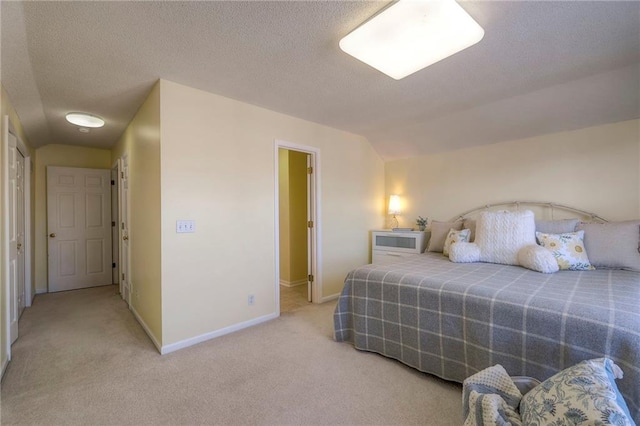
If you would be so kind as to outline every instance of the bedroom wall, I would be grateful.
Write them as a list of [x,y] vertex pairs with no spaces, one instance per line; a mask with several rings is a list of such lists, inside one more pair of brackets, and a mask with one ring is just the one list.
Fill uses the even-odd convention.
[[611,220],[638,219],[640,214],[640,119],[622,122],[461,150],[452,152],[392,161],[385,164],[386,194],[400,193],[405,204],[399,226],[413,226],[418,215],[427,216],[431,219],[446,220],[462,212],[489,203],[517,200],[553,201],[592,212]]
[[[320,149],[321,190],[321,233],[323,297],[331,297],[341,290],[346,272],[368,261],[368,231],[380,224],[384,189],[384,164],[367,141],[361,137],[171,82],[161,80],[162,155],[161,159],[163,343],[167,345],[202,336],[275,314],[275,163],[275,139]],[[175,223],[179,218],[196,220],[196,232],[191,234],[175,234]],[[248,294],[255,294],[255,305],[247,306]]]
[[[0,83],[0,135],[4,135],[5,130],[4,125],[4,115],[8,116],[14,130],[29,150],[33,161],[33,151],[25,134],[22,125],[10,99],[3,85]],[[0,368],[3,373],[8,361],[8,341],[9,337],[7,331],[7,308],[6,304],[9,296],[6,285],[0,286]],[[4,244],[0,244],[0,272],[1,282],[5,283],[5,278],[8,266],[5,261],[6,254],[4,250]],[[32,207],[31,220],[31,257],[34,258],[35,249],[34,240],[34,221],[35,215]],[[0,223],[4,223],[7,219],[5,216],[5,201],[4,197],[0,197]],[[4,152],[0,149],[0,175],[4,184],[5,163]],[[0,226],[0,241],[6,241],[4,226]],[[34,197],[35,191],[32,183],[31,200],[31,206],[34,206]],[[32,261],[32,276],[33,278],[35,262]],[[32,296],[34,291],[32,282]]]
[[[161,218],[162,214],[160,199],[161,194],[160,149],[160,83],[155,85],[112,151],[112,163],[126,154],[128,159],[129,171],[129,197],[130,201],[129,212],[129,233],[131,268],[130,282],[132,287],[131,306],[136,315],[158,346],[162,346],[162,325],[161,228]],[[175,232],[175,224],[171,232]]]
[[48,289],[48,261],[47,248],[48,242],[47,233],[47,206],[46,167],[51,166],[111,169],[111,156],[109,150],[60,144],[49,144],[35,150],[34,172],[35,196],[35,262],[35,287],[36,293],[46,293]]

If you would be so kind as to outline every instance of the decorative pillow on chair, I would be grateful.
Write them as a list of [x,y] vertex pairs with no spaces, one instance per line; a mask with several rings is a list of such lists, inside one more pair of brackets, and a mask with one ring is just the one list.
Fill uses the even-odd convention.
[[609,358],[600,358],[591,360],[583,361],[556,374],[539,385],[525,395],[520,402],[520,414],[523,424],[552,425],[576,425],[580,424],[589,425],[633,425],[628,407],[618,389],[614,379],[622,377],[622,371]]
[[431,236],[429,241],[429,245],[427,249],[428,252],[442,252],[444,248],[445,241],[450,229],[458,230],[462,229],[463,221],[451,222],[441,222],[433,220],[431,223]]
[[475,244],[480,247],[480,261],[484,262],[514,265],[518,265],[517,253],[520,249],[528,245],[536,244],[535,237],[535,226],[534,215],[531,210],[511,212],[483,212],[477,220]]
[[584,243],[590,258],[591,264],[597,267],[617,269],[625,269],[640,272],[640,221],[625,221],[621,222],[595,223],[580,223],[577,227],[578,230],[584,230]]
[[557,262],[561,270],[591,270],[595,269],[590,262],[583,241],[584,231],[577,231],[577,232],[558,234],[549,234],[536,232],[536,236],[541,246],[551,251]]
[[468,229],[464,229],[460,230],[450,229],[445,241],[443,249],[443,255],[449,257],[449,251],[451,246],[456,243],[463,242],[469,242],[470,236],[471,231]]
[[553,273],[559,271],[559,265],[551,251],[543,247],[536,245],[530,245],[522,248],[518,253],[518,261],[520,265],[528,269],[544,273]]

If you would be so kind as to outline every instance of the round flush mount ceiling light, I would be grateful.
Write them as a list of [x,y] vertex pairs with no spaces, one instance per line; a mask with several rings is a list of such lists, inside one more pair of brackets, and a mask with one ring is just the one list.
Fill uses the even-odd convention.
[[98,128],[104,126],[105,123],[103,119],[95,115],[85,113],[75,112],[70,113],[66,114],[66,120],[71,123],[81,127]]

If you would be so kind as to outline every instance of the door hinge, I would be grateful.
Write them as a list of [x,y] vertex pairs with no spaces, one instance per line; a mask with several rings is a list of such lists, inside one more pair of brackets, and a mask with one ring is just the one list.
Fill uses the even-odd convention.
[[115,227],[116,226],[116,222],[114,221],[112,221],[111,224],[112,227]]
[[124,173],[125,172],[121,171],[121,178],[124,179]]
[[125,275],[126,274],[122,273],[122,280],[125,280]]
[[115,181],[113,180],[111,180],[111,185],[114,186],[115,185]]
[[308,281],[310,282],[314,282],[314,276],[310,274],[309,276],[308,274]]
[[112,268],[116,268],[116,263],[112,263]]
[[125,230],[123,229],[125,229],[125,225],[123,221],[121,224],[121,229]]
[[313,167],[309,167],[308,166],[307,171],[308,174],[312,174],[313,172]]
[[313,221],[308,221],[308,225],[307,223],[308,228],[313,228],[314,224]]

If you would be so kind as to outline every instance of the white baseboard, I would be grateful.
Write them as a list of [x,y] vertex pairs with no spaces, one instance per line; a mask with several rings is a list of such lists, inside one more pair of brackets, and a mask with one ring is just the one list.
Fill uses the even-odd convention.
[[35,292],[35,294],[43,294],[48,293],[48,290],[46,289],[36,289]]
[[336,293],[322,298],[321,297],[320,303],[323,303],[339,299],[340,293]]
[[293,281],[292,282],[284,280],[281,279],[279,283],[281,285],[285,287],[294,287],[302,285],[306,285],[308,282],[309,281],[305,279]]
[[9,358],[5,359],[4,363],[3,363],[0,375],[0,382],[3,377],[9,362]]
[[148,326],[132,305],[130,305],[130,310],[133,312],[134,316],[146,333],[158,351],[162,354],[162,348],[160,344]]
[[266,315],[247,321],[243,322],[211,332],[180,341],[172,344],[166,345],[161,348],[160,353],[164,355],[202,342],[246,328],[274,319],[278,317],[278,313],[274,313]]

